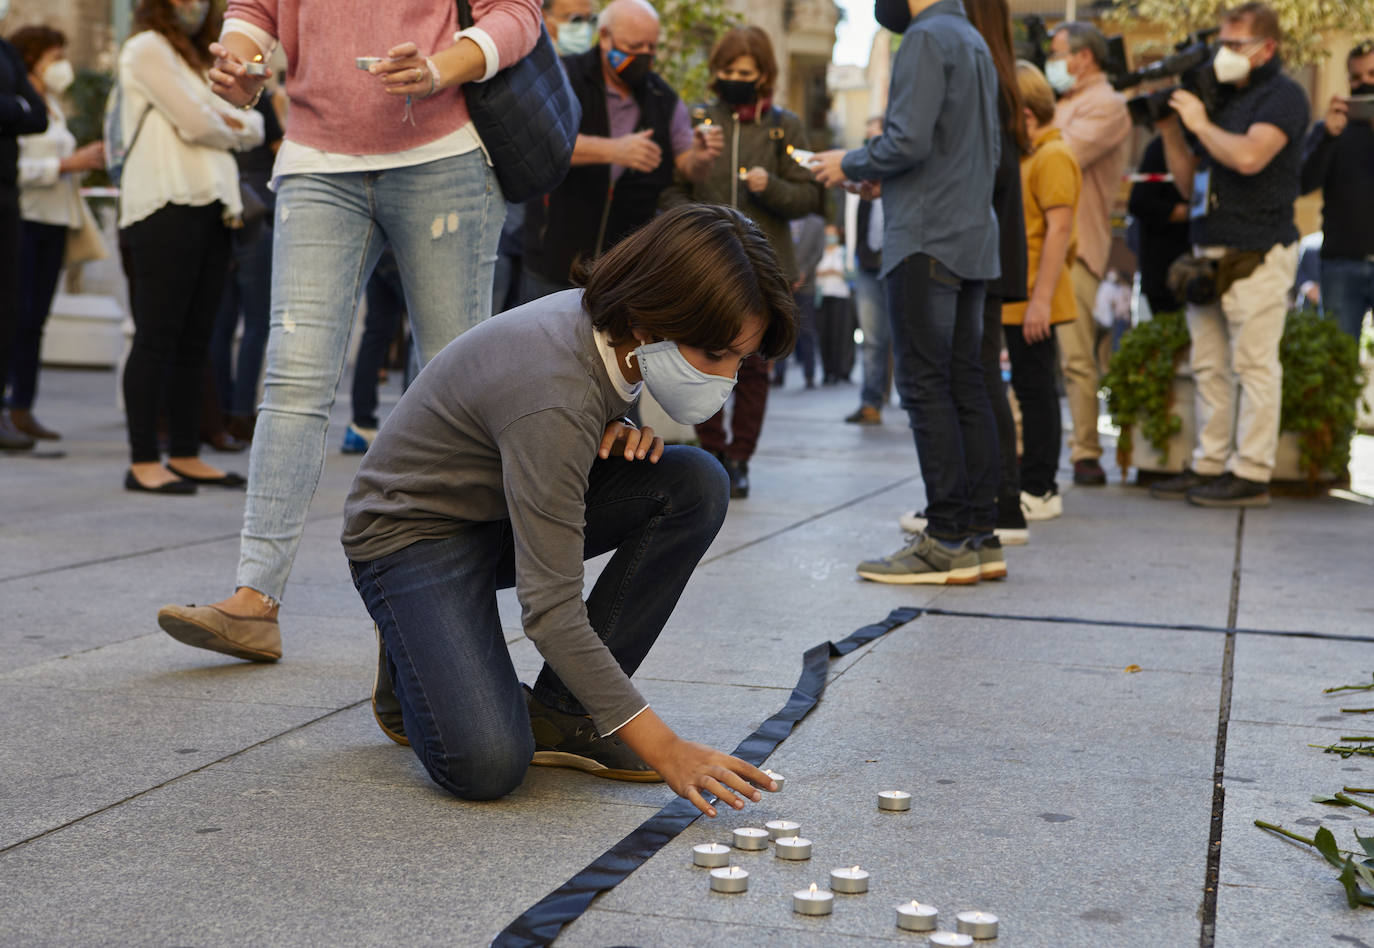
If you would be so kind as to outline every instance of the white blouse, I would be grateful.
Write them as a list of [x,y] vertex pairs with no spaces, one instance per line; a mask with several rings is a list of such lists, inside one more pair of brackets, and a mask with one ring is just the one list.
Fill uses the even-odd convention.
[[19,160],[18,168],[22,219],[30,222],[79,228],[82,220],[76,175],[59,171],[61,162],[75,152],[76,140],[67,127],[65,117],[56,98],[48,94],[46,98],[49,116],[48,129],[42,133],[18,136]]
[[[245,150],[261,144],[265,136],[262,116],[255,111],[238,110],[213,94],[205,77],[191,68],[160,33],[147,29],[128,39],[120,53],[119,71],[122,100],[121,127],[126,155],[121,184],[119,227],[125,227],[144,219],[167,204],[201,206],[220,201],[228,218],[242,213],[237,166],[230,150]],[[228,122],[231,117],[244,126],[235,130]],[[145,112],[142,128],[134,135]]]

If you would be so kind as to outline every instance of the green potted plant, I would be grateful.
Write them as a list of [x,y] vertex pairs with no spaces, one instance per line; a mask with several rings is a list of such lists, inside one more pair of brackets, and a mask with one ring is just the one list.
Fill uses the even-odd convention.
[[[1307,310],[1289,312],[1279,350],[1283,376],[1279,447],[1275,467],[1276,478],[1312,482],[1343,477],[1349,464],[1349,450],[1365,375],[1360,366],[1356,341],[1340,331],[1336,323]],[[1193,446],[1193,381],[1179,372],[1186,367],[1189,339],[1186,322],[1182,313],[1165,313],[1126,332],[1103,380],[1112,419],[1120,429],[1117,457],[1123,472],[1133,466],[1146,470],[1178,471],[1186,464]],[[1151,464],[1150,453],[1133,442],[1138,429],[1158,460]]]

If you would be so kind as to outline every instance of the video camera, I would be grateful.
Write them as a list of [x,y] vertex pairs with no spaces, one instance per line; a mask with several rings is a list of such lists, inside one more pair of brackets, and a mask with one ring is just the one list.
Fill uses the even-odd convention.
[[1165,58],[1135,71],[1114,76],[1111,81],[1114,89],[1122,91],[1146,82],[1177,77],[1179,83],[1169,88],[1131,98],[1127,104],[1133,121],[1138,125],[1149,126],[1171,113],[1169,99],[1179,87],[1199,96],[1209,114],[1213,114],[1220,103],[1221,88],[1210,66],[1214,53],[1209,41],[1218,31],[1217,27],[1194,31],[1176,45],[1173,52]]

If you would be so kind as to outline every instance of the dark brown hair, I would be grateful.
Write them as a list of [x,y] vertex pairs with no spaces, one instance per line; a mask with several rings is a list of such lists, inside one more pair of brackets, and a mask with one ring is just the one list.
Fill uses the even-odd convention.
[[628,236],[588,268],[583,304],[596,328],[606,332],[614,343],[624,342],[636,328],[660,338],[711,351],[728,350],[752,316],[766,325],[758,351],[769,360],[790,354],[797,336],[797,315],[791,287],[767,238],[751,220],[731,207],[690,203],[666,212]]
[[1282,37],[1281,30],[1276,12],[1266,4],[1261,2],[1248,2],[1224,12],[1221,17],[1222,21],[1229,24],[1249,19],[1249,26],[1257,37],[1271,39],[1278,43]]
[[65,47],[67,43],[66,36],[59,30],[43,25],[24,26],[10,36],[9,41],[21,55],[27,71],[32,72],[38,60],[51,49]]
[[197,33],[189,36],[180,28],[174,14],[170,0],[140,0],[134,12],[134,33],[150,29],[163,35],[178,53],[193,69],[200,70],[208,68],[214,61],[209,51],[209,45],[218,39],[222,23],[222,15],[218,4],[211,3],[205,22]]
[[1006,128],[1023,152],[1028,152],[1030,145],[1015,68],[1015,59],[1010,16],[1007,0],[963,0],[970,21],[983,37],[989,49],[998,76],[1001,118]]
[[719,38],[710,55],[709,66],[713,75],[729,66],[739,56],[749,56],[753,58],[761,74],[759,85],[760,98],[771,96],[778,74],[778,68],[770,39],[762,28],[755,26],[743,26],[730,29]]

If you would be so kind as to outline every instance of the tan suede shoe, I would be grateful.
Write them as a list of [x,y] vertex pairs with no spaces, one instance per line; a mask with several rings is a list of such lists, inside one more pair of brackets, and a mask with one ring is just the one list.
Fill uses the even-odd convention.
[[234,616],[213,606],[169,605],[159,610],[158,621],[161,628],[176,640],[192,646],[215,651],[250,661],[274,662],[282,656],[281,640],[278,623],[275,618],[250,618]]

